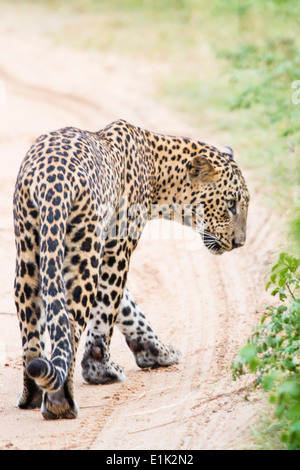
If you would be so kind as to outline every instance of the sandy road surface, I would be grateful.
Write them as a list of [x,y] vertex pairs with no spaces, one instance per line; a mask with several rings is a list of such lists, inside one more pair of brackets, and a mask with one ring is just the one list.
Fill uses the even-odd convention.
[[[77,52],[55,47],[45,42],[19,36],[12,30],[1,31],[0,79],[5,82],[6,103],[0,105],[0,150],[1,162],[0,185],[0,253],[0,449],[231,449],[242,447],[260,402],[254,398],[250,403],[244,401],[245,388],[250,379],[246,377],[235,384],[227,367],[256,322],[260,311],[268,300],[264,291],[264,270],[276,242],[269,213],[260,205],[250,180],[252,196],[248,227],[248,242],[244,248],[220,257],[211,256],[202,246],[200,239],[189,231],[162,225],[159,239],[144,235],[132,259],[129,287],[146,312],[163,341],[172,343],[182,350],[184,358],[181,364],[165,369],[139,371],[119,331],[115,332],[112,345],[112,357],[126,369],[126,383],[101,386],[85,385],[81,379],[79,361],[76,373],[76,389],[80,412],[79,420],[47,422],[42,419],[39,410],[21,411],[14,406],[21,387],[21,351],[18,327],[13,301],[14,245],[12,226],[12,193],[17,170],[28,147],[40,133],[69,125],[95,130],[118,118],[124,118],[135,124],[156,131],[196,137],[196,132],[152,99],[155,88],[155,77],[164,66],[130,61],[100,54]],[[200,129],[197,136],[214,144],[229,144],[211,139]]]

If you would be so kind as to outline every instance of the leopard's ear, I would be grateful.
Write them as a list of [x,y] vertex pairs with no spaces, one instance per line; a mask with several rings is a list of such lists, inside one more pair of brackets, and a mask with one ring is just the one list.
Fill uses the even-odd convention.
[[188,164],[188,173],[189,177],[192,182],[207,183],[213,183],[217,181],[218,177],[218,171],[210,161],[206,157],[202,156],[195,156]]
[[233,159],[234,159],[234,152],[232,148],[228,146],[226,146],[219,150],[224,154],[227,155]]

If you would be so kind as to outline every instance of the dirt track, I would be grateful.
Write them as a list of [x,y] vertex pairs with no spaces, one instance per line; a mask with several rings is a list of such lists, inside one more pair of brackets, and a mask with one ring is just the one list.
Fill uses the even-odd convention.
[[38,411],[21,411],[14,406],[21,387],[21,345],[13,301],[14,247],[12,224],[12,195],[15,178],[21,161],[31,143],[40,133],[69,125],[95,130],[118,118],[124,118],[135,124],[156,131],[200,138],[216,145],[230,145],[206,134],[206,129],[192,130],[178,117],[154,101],[155,76],[163,70],[163,66],[131,61],[101,54],[77,52],[55,47],[41,40],[19,37],[16,32],[3,30],[0,35],[1,46],[0,75],[6,86],[6,103],[0,106],[0,148],[1,162],[0,189],[1,193],[0,244],[1,255],[0,280],[0,449],[234,449],[242,447],[248,433],[248,426],[255,418],[255,412],[262,403],[254,398],[249,402],[244,401],[245,388],[249,382],[249,378],[233,383],[228,368],[238,348],[246,339],[268,299],[264,290],[264,270],[276,243],[270,215],[259,203],[249,174],[248,179],[252,197],[248,225],[248,240],[245,247],[220,257],[211,256],[203,247],[199,238],[188,231],[163,225],[161,229],[171,232],[171,237],[157,240],[144,235],[133,257],[129,279],[129,287],[147,314],[162,340],[176,345],[184,355],[182,363],[165,369],[139,371],[119,331],[114,332],[111,356],[126,369],[127,379],[123,384],[92,386],[84,384],[80,374],[80,358],[77,365],[76,392],[80,410],[80,419],[69,421],[45,422]]

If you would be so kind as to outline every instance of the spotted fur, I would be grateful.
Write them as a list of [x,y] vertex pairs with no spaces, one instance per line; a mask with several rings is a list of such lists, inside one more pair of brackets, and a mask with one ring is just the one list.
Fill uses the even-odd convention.
[[[83,378],[90,383],[103,383],[125,380],[125,374],[121,367],[110,359],[109,346],[115,324],[120,328],[140,367],[166,366],[179,362],[181,355],[173,346],[163,344],[154,332],[147,318],[135,301],[125,285],[131,257],[146,222],[154,211],[158,217],[164,217],[172,211],[178,214],[183,206],[188,208],[182,221],[199,232],[206,246],[212,253],[219,254],[245,244],[246,222],[249,195],[244,179],[228,147],[221,151],[205,143],[190,139],[160,135],[139,128],[120,120],[95,133],[69,127],[42,135],[30,148],[20,168],[14,193],[14,213],[16,248],[15,300],[22,338],[24,375],[23,390],[18,399],[18,407],[23,408],[41,407],[42,414],[47,419],[77,417],[78,409],[74,396],[73,375],[77,348],[82,333],[88,324],[88,332],[82,364]],[[46,356],[45,337],[46,327],[51,339],[51,357]],[[200,216],[196,209],[200,204],[202,211]]]

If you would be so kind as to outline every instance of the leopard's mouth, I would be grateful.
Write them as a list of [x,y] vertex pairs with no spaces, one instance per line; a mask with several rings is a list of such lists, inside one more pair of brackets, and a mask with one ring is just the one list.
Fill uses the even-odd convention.
[[202,237],[205,247],[213,254],[220,255],[227,251],[231,251],[231,247],[228,247],[222,242],[214,235],[206,230],[203,232]]
[[220,255],[227,251],[231,251],[232,247],[228,245],[223,242],[215,235],[211,232],[205,229],[205,221],[202,216],[197,218],[197,214],[193,211],[186,211],[195,217],[195,225],[194,230],[200,234],[205,246],[211,253]]

